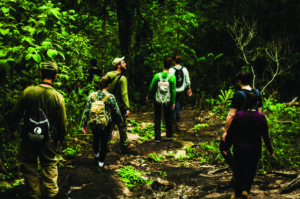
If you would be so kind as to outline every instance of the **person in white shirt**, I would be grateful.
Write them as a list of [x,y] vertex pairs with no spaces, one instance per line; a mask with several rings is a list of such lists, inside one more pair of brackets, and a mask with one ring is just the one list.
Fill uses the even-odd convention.
[[189,77],[189,73],[186,67],[181,66],[181,56],[179,56],[177,55],[174,59],[174,67],[172,67],[169,71],[169,72],[172,76],[173,73],[176,77],[176,97],[175,108],[172,113],[172,120],[175,121],[175,112],[176,114],[176,121],[180,121],[180,101],[185,90],[188,89],[187,91],[187,95],[190,96],[192,95],[191,84],[190,78]]

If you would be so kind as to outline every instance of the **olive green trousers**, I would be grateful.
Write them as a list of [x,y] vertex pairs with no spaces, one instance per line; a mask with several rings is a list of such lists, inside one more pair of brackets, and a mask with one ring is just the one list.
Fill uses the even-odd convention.
[[[57,195],[59,189],[57,184],[58,174],[56,155],[56,148],[57,148],[54,144],[52,140],[50,140],[43,142],[34,142],[27,140],[22,140],[20,151],[21,158],[22,164],[22,171],[24,176],[25,182],[29,192],[30,197],[35,198],[41,198],[40,181],[43,186],[45,191],[46,197],[53,197]],[[40,163],[40,172],[38,168]]]

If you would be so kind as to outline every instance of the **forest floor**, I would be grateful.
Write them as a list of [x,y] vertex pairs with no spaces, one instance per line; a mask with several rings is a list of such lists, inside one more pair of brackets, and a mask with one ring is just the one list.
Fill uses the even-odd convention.
[[[143,142],[139,142],[140,138],[137,134],[128,133],[128,137],[136,145],[132,149],[129,154],[120,154],[117,131],[113,136],[114,143],[110,145],[111,152],[107,154],[105,171],[100,173],[94,163],[92,148],[89,142],[77,140],[78,144],[87,147],[88,151],[77,156],[60,161],[58,182],[60,189],[59,198],[96,198],[100,199],[119,198],[200,198],[210,199],[215,198],[221,199],[230,198],[234,191],[231,184],[232,171],[223,163],[212,165],[205,164],[198,161],[180,161],[180,156],[185,154],[184,146],[197,146],[200,142],[217,140],[223,131],[224,121],[215,119],[211,113],[195,111],[190,108],[186,108],[182,113],[181,121],[174,125],[174,135],[176,136],[173,141],[164,140],[165,133],[161,133],[163,137],[161,143],[155,143],[152,138]],[[257,173],[249,198],[266,198],[264,199],[284,198],[293,199],[300,198],[300,188],[296,189],[291,192],[284,194],[280,194],[280,189],[293,180],[299,173],[299,171],[275,171],[264,174]],[[122,167],[132,165],[136,170],[148,172],[147,177],[153,181],[152,185],[146,185],[138,190],[131,190],[127,188],[118,173]],[[153,112],[142,112],[140,113],[132,113],[128,119],[141,123],[141,127],[153,124]],[[25,185],[20,185],[0,194],[0,198],[26,198],[27,196]],[[145,158],[151,153],[155,153],[167,157],[160,161],[156,162],[149,158]],[[196,123],[210,123],[209,127],[199,130],[192,129]],[[168,158],[166,154],[174,153],[177,158]]]

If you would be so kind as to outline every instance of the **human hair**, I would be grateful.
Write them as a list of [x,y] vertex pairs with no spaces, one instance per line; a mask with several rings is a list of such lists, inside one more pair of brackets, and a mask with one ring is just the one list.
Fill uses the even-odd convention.
[[175,56],[174,61],[178,64],[182,63],[181,62],[181,56],[177,56],[179,55]]
[[172,64],[172,59],[169,57],[165,57],[167,58],[164,58],[163,64],[165,69],[167,69],[171,68]]
[[250,85],[251,83],[252,78],[250,73],[246,71],[243,70],[241,71],[237,74],[237,80],[241,80],[241,84],[246,85]]
[[90,60],[90,65],[93,66],[97,66],[97,60],[93,58]]
[[57,71],[55,70],[41,69],[41,78],[42,80],[46,79],[50,79],[54,81],[55,78],[57,74]]
[[258,99],[258,95],[254,92],[256,91],[251,90],[253,91],[250,91],[246,93],[246,97],[243,104],[242,109],[243,110],[245,111],[248,110],[256,109],[257,110]]
[[99,82],[99,89],[101,90],[108,87],[111,83],[111,77],[106,75],[102,77]]

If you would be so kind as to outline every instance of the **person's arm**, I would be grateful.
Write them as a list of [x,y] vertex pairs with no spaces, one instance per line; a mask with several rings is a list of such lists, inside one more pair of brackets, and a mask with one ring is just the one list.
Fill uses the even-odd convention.
[[237,128],[236,130],[238,121],[238,115],[235,114],[235,115],[232,120],[231,124],[228,129],[228,131],[227,131],[225,136],[224,137],[223,151],[226,156],[227,154],[227,153],[232,145],[233,143],[234,138],[236,133],[237,133]]
[[258,112],[262,113],[262,107],[258,107]]
[[175,75],[173,75],[170,77],[171,93],[171,97],[172,97],[171,101],[172,103],[171,110],[174,110],[175,106],[176,96],[176,79]]
[[60,94],[58,97],[59,102],[58,104],[59,106],[57,112],[57,121],[58,121],[57,125],[58,141],[63,142],[64,139],[66,135],[67,129],[67,118],[66,114],[65,103],[64,99]]
[[158,76],[159,75],[155,74],[151,82],[148,92],[146,99],[148,101],[154,96],[154,92],[157,88],[157,80]]
[[121,96],[124,106],[125,106],[124,109],[129,110],[130,107],[129,102],[128,94],[127,79],[125,76],[122,76],[120,80]]
[[113,122],[117,124],[121,124],[125,122],[124,121],[118,105],[116,100],[114,96],[112,95],[108,98],[110,98],[108,102],[111,110],[111,114]]
[[227,134],[228,128],[229,128],[234,117],[237,111],[237,109],[233,108],[231,108],[227,116],[224,129],[224,132],[222,136],[222,140],[225,141],[225,138]]
[[274,156],[273,149],[271,145],[271,144],[268,131],[268,126],[267,121],[264,115],[262,117],[262,127],[260,129],[262,132],[262,136],[265,144],[269,152],[272,156]]
[[185,78],[184,77],[185,81],[185,82],[187,86],[188,90],[187,94],[189,95],[187,96],[191,96],[192,94],[191,86],[191,82],[189,77],[189,73],[187,69],[185,68],[184,74]]
[[86,129],[87,127],[87,122],[89,118],[89,114],[92,102],[93,102],[93,98],[91,93],[88,98],[88,99],[85,109],[83,113],[81,127]]

